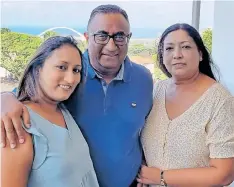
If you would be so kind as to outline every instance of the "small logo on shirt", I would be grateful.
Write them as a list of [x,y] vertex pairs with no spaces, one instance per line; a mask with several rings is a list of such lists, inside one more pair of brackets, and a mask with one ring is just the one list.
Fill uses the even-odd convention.
[[137,105],[137,104],[133,102],[132,104],[131,102],[131,105],[134,109]]

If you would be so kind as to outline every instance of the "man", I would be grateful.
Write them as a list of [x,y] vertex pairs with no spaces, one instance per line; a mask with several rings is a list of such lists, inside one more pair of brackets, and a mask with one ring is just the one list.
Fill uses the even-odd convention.
[[[94,9],[91,14],[85,36],[88,42],[88,49],[83,56],[83,69],[82,82],[79,87],[73,95],[67,102],[67,107],[72,114],[80,128],[89,146],[96,173],[101,187],[121,187],[136,186],[135,180],[142,160],[142,150],[139,141],[139,134],[152,105],[152,95],[153,83],[151,74],[147,69],[140,65],[134,63],[127,57],[128,43],[131,36],[130,27],[128,16],[124,10],[115,5],[101,5]],[[3,108],[2,113],[2,142],[5,143],[5,128],[9,140],[13,147],[15,147],[15,130],[20,138],[20,142],[23,142],[22,138],[23,136],[20,120],[20,116],[24,116],[25,124],[29,123],[27,112],[22,104],[9,94],[2,94],[2,100],[8,103],[2,103]]]

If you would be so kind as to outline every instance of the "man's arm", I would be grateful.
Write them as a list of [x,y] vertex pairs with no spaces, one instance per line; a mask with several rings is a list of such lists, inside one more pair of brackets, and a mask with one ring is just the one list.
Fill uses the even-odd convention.
[[1,152],[1,186],[4,187],[27,187],[29,173],[30,173],[31,168],[33,160],[33,146],[32,139],[30,134],[26,134],[25,137],[26,142],[23,144],[19,145],[16,149],[12,150],[9,145],[9,144],[8,140],[7,143],[6,148],[2,149]]
[[3,92],[5,93],[1,93],[1,147],[5,147],[6,143],[6,137],[9,141],[10,145],[11,148],[15,148],[17,144],[16,138],[17,140],[17,137],[20,143],[24,143],[25,137],[25,131],[22,127],[22,123],[21,121],[23,117],[24,124],[28,127],[30,127],[30,121],[29,114],[27,109],[22,103],[18,101],[14,94],[10,92]]

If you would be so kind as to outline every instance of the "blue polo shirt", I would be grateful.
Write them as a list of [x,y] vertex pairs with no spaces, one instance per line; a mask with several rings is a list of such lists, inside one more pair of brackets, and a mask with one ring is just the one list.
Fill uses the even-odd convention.
[[82,80],[79,86],[67,102],[67,106],[80,128],[89,146],[91,156],[98,179],[99,183],[101,187],[128,187],[134,180],[138,172],[142,159],[142,151],[139,140],[139,134],[145,122],[145,120],[152,106],[152,97],[153,83],[151,73],[144,67],[134,63],[133,64],[127,56],[124,62],[123,78],[113,80],[108,86],[105,94],[103,89],[102,82],[95,72],[89,62],[88,52],[86,51],[83,56],[83,71]]

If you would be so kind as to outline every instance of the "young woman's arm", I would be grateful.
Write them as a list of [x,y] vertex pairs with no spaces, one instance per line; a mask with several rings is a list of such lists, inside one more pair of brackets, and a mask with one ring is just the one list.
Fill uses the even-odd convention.
[[1,151],[1,187],[26,187],[28,182],[28,178],[31,168],[33,160],[33,154],[34,156],[33,150],[33,146],[32,139],[31,135],[26,133],[25,138],[26,142],[23,144],[19,144],[16,149],[11,149],[8,141],[7,144],[6,148],[2,148]]

